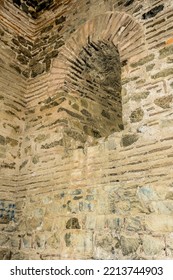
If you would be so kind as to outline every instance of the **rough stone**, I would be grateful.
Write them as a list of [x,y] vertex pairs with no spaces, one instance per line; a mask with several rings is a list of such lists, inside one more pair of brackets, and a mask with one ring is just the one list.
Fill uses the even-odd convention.
[[0,260],[10,260],[11,258],[11,251],[8,249],[0,249]]
[[63,40],[58,40],[55,45],[55,49],[59,49],[61,47],[65,44]]
[[130,118],[131,122],[134,123],[139,122],[143,119],[144,115],[144,110],[143,112],[142,108],[138,108],[136,109],[131,113]]
[[39,162],[39,157],[37,155],[33,157],[32,160],[33,163],[36,164]]
[[153,55],[155,54],[152,54],[139,60],[138,62],[131,64],[131,67],[135,68],[139,66],[141,66],[153,60],[155,56]]
[[140,244],[140,241],[138,237],[134,238],[133,237],[121,236],[120,241],[121,246],[123,255],[125,255],[125,256],[136,252]]
[[20,74],[21,74],[22,71],[21,71],[20,67],[14,64],[10,64],[10,68],[11,66],[14,70],[15,69],[16,72]]
[[68,220],[66,224],[66,228],[69,229],[80,229],[81,228],[79,224],[79,222],[77,218],[72,218]]
[[124,135],[122,138],[122,143],[121,141],[122,146],[126,147],[132,145],[133,144],[138,140],[138,136],[135,134],[127,134],[129,135]]
[[173,74],[173,68],[169,68],[164,70],[163,70],[159,72],[154,75],[151,76],[153,80],[154,79],[163,78],[169,76]]
[[21,64],[26,65],[28,63],[28,59],[24,56],[23,55],[19,55],[18,54],[17,59]]
[[165,47],[159,51],[160,57],[160,58],[164,58],[173,54],[173,45],[170,45]]
[[19,168],[20,170],[24,168],[27,164],[28,162],[28,160],[25,160],[20,166]]
[[41,33],[45,33],[50,31],[53,27],[53,25],[49,25],[51,26],[48,26],[43,29],[42,29]]
[[150,94],[147,90],[146,92],[137,93],[132,96],[131,99],[131,100],[138,101],[143,100],[141,99],[146,99],[149,95]]
[[66,19],[66,17],[62,16],[61,17],[56,19],[55,22],[56,25],[62,24]]
[[139,1],[128,0],[86,1],[14,0],[8,4],[1,0],[0,59],[0,193],[0,259],[42,259],[46,260],[71,259],[101,259],[105,260],[136,259],[173,259],[173,208],[172,151],[173,129],[172,97],[173,79],[172,65],[173,61],[172,12],[171,1]]
[[151,64],[146,66],[146,71],[150,71],[154,68],[155,64]]
[[39,63],[37,63],[37,64],[32,66],[31,71],[32,69],[31,76],[32,78],[33,76],[33,78],[40,74],[42,74],[44,71],[43,64]]
[[154,237],[145,235],[142,239],[142,243],[144,252],[145,254],[151,256],[158,255],[163,249],[164,251],[165,246],[164,241],[159,239],[159,238]]
[[17,146],[19,142],[18,141],[18,140],[13,139],[9,137],[6,137],[6,143],[9,144],[13,147]]
[[160,4],[162,5],[156,6],[150,10],[146,13],[145,12],[142,16],[142,18],[146,20],[146,19],[153,18],[154,17],[164,9],[164,5]]
[[171,95],[167,96],[166,96],[155,99],[154,103],[158,106],[164,109],[170,108],[171,106],[171,104],[173,100],[173,96]]
[[30,14],[31,15],[33,19],[37,19],[41,13],[47,10],[52,5],[53,1],[54,0],[44,0],[40,1],[34,0],[36,1],[22,0],[24,1],[18,0],[13,0],[14,5],[24,11],[26,14]]
[[42,144],[41,149],[48,149],[58,146],[63,146],[63,141],[61,138],[60,140],[52,142],[53,143],[43,145]]
[[27,40],[23,37],[22,36],[18,36],[18,39],[19,43],[26,47],[27,47]]

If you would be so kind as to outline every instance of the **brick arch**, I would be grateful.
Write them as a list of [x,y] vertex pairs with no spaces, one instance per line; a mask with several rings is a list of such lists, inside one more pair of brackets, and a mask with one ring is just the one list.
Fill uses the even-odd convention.
[[[96,42],[98,41],[107,40],[112,43],[118,48],[120,56],[122,62],[127,60],[137,55],[139,55],[145,51],[145,39],[143,29],[141,25],[131,16],[125,13],[117,12],[108,12],[98,16],[93,19],[88,21],[77,30],[71,36],[62,49],[57,59],[54,60],[52,67],[52,75],[54,72],[54,68],[55,68],[60,70],[62,79],[64,78],[68,71],[68,67],[70,64],[69,59],[77,58],[80,51],[88,42],[88,37],[92,41]],[[64,70],[63,73],[65,75],[62,75],[62,69]]]
[[[63,131],[70,137],[83,143],[87,142],[88,136],[94,138],[106,137],[115,132],[123,130],[122,111],[121,82],[121,65],[128,63],[129,59],[143,52],[145,44],[142,30],[140,24],[135,21],[132,17],[124,13],[113,13],[109,12],[99,16],[87,22],[76,31],[66,43],[62,49],[57,59],[54,60],[51,70],[50,75],[56,85],[56,94],[60,93],[60,105],[58,111],[58,118],[66,121]],[[97,69],[100,69],[98,75],[94,75]],[[94,64],[92,59],[94,56]],[[86,77],[88,74],[89,78]]]

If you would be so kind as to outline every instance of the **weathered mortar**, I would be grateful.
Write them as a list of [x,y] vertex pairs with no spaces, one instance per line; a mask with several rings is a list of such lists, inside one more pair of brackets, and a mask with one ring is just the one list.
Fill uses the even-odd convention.
[[[172,1],[151,1],[149,8],[148,1],[130,1],[79,1],[78,6],[72,0],[68,10],[61,4],[49,23],[45,15],[50,15],[51,10],[39,15],[35,32],[38,38],[29,39],[9,31],[5,34],[7,47],[3,52],[2,60],[14,78],[4,83],[1,102],[6,105],[9,98],[12,112],[18,116],[17,121],[19,132],[14,132],[12,128],[17,122],[7,113],[4,117],[0,142],[4,157],[2,161],[3,171],[7,158],[10,165],[15,161],[15,169],[10,167],[6,178],[3,173],[1,186],[2,194],[0,213],[10,213],[3,216],[1,227],[6,228],[0,238],[0,258],[25,259],[164,259],[173,259],[173,242],[172,238],[173,226],[173,191],[172,160],[173,152],[172,107],[173,97],[172,93],[173,75],[170,67],[173,62],[172,51]],[[79,62],[87,50],[88,37],[96,43],[103,39],[114,43],[119,52],[121,63],[121,80],[122,88],[120,96],[123,130],[112,132],[108,129],[107,138],[100,137],[95,141],[89,138],[85,143],[71,130],[71,135],[64,134],[64,128],[75,128],[81,131],[81,117],[94,116],[99,101],[95,102],[95,107],[85,98],[79,98],[80,83],[78,80],[74,92],[71,87],[72,79],[66,83],[68,75],[73,75],[71,65],[81,71]],[[24,105],[19,113],[14,107],[14,95]],[[8,183],[16,194],[15,201],[11,201],[10,192],[6,192]],[[27,81],[27,89],[23,86],[20,93],[12,88],[17,77],[16,89]],[[91,58],[87,60],[92,71],[97,65],[97,58],[94,54],[95,67]],[[8,66],[11,62],[8,54],[12,54],[12,63],[14,70]],[[11,150],[5,151],[6,145],[12,146]],[[11,125],[4,128],[4,122]],[[13,95],[8,95],[10,88]],[[108,109],[103,113],[108,116]],[[25,122],[25,131],[22,129]],[[28,71],[26,76],[23,71]],[[62,107],[66,110],[58,110]],[[108,97],[103,103],[108,101]]]

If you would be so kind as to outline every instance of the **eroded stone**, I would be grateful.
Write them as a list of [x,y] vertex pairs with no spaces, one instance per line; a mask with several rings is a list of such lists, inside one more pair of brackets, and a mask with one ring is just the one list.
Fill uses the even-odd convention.
[[131,134],[127,135],[124,135],[122,138],[121,144],[125,147],[129,146],[136,142],[138,140],[138,136],[135,134]]
[[170,108],[171,106],[171,104],[173,100],[173,96],[171,95],[167,96],[165,96],[155,99],[154,103],[158,106],[164,109]]

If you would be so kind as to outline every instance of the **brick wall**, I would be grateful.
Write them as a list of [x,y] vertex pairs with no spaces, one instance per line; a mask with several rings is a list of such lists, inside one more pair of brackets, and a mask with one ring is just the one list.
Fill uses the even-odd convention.
[[[33,36],[27,39],[27,50],[31,46],[31,56],[27,62],[28,76],[23,75],[24,68],[16,74],[23,88],[26,105],[23,118],[25,127],[21,134],[20,158],[16,172],[18,178],[16,198],[19,214],[13,222],[17,228],[14,245],[9,258],[16,259],[160,259],[172,259],[173,245],[172,233],[173,229],[173,189],[172,161],[173,149],[172,145],[173,133],[172,125],[173,79],[172,65],[173,60],[172,17],[172,1],[137,1],[81,1],[77,4],[73,1],[45,12],[35,21],[31,19],[34,25]],[[95,48],[96,53],[99,44],[114,44],[115,48],[111,50],[112,55],[118,51],[121,74],[120,106],[116,107],[116,99],[112,101],[110,93],[115,97],[113,89],[116,89],[114,76],[107,85],[108,93],[100,86],[112,76],[105,77],[106,73],[100,65],[97,58],[88,46],[90,42]],[[109,131],[110,127],[105,119],[112,107],[116,110],[114,117],[122,112],[121,129]],[[83,128],[86,124],[91,128],[97,129],[101,134],[89,133]],[[1,250],[9,249],[9,240],[5,234]],[[16,54],[13,65],[21,66]],[[24,43],[17,33],[12,38]],[[107,56],[115,61],[117,57],[113,56],[108,52]],[[98,54],[100,58],[104,57],[102,52]],[[102,114],[104,105],[107,110]],[[85,84],[86,78],[91,84]],[[19,34],[26,40],[24,34]],[[102,133],[105,128],[108,133]],[[10,89],[9,84],[4,87]],[[27,90],[23,87],[27,83]]]
[[12,248],[17,246],[17,242],[16,227],[15,223],[18,210],[16,200],[16,193],[18,186],[20,159],[20,152],[22,140],[22,134],[24,130],[24,126],[25,116],[24,117],[25,101],[24,96],[26,93],[26,83],[16,72],[14,68],[10,66],[15,58],[15,54],[9,46],[8,44],[10,40],[11,33],[5,28],[0,28],[0,34],[1,38],[0,43],[0,228],[1,232],[0,241],[0,245],[2,248],[0,251],[0,259],[9,259],[11,256],[11,252]]

